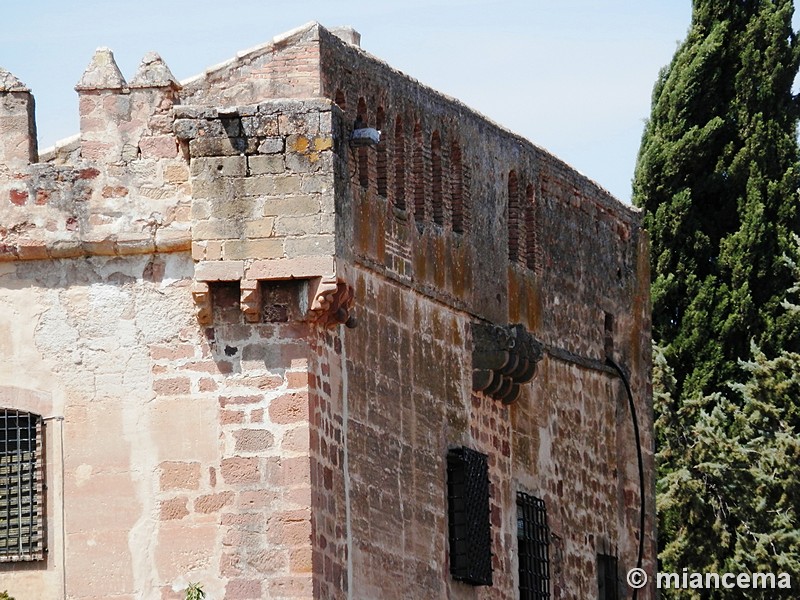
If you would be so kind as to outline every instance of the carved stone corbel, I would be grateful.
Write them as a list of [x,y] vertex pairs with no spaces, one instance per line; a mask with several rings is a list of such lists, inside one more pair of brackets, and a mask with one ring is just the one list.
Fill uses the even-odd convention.
[[354,289],[341,278],[319,278],[309,282],[310,292],[309,320],[325,327],[332,327],[342,323],[351,328],[356,327],[356,321],[352,313],[354,298]]
[[543,348],[521,324],[502,326],[477,322],[472,328],[473,338],[473,391],[480,392],[506,404],[510,404],[517,400],[521,392],[521,385],[532,380],[535,375],[537,363],[543,357]]

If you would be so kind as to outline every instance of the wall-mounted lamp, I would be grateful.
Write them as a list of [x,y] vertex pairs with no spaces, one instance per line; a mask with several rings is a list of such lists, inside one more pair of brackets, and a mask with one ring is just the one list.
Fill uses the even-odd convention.
[[350,139],[350,143],[351,147],[376,147],[380,142],[381,132],[375,128],[367,127],[353,129]]

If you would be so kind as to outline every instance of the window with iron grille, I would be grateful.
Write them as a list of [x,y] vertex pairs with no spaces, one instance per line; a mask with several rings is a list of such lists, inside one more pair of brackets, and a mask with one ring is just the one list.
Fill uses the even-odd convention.
[[549,554],[550,532],[547,521],[546,508],[543,500],[522,492],[517,492],[517,527],[519,570],[519,580],[520,600],[546,600],[550,598],[550,583]]
[[488,456],[465,447],[449,450],[447,457],[450,558],[450,571],[453,578],[472,585],[492,585],[491,523],[490,519],[488,464]]
[[598,554],[597,557],[599,600],[619,600],[618,571],[618,561],[616,556],[602,554]]
[[44,556],[43,495],[42,417],[31,413],[0,408],[0,562],[27,561],[43,560]]

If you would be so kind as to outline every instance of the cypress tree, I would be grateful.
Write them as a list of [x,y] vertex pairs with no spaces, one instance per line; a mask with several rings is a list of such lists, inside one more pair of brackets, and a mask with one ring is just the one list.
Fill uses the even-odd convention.
[[[654,378],[658,480],[659,545],[662,570],[710,572],[789,571],[796,586],[800,536],[800,472],[796,469],[800,450],[800,387],[800,309],[786,301],[796,292],[798,249],[792,235],[800,231],[800,154],[797,131],[800,103],[791,90],[800,65],[800,46],[791,25],[793,0],[693,0],[692,22],[687,37],[655,84],[651,117],[646,125],[634,179],[633,202],[642,209],[651,240],[653,335],[656,344]],[[666,598],[792,598],[792,592],[752,593],[727,591],[682,591]]]
[[633,202],[645,210],[645,224],[651,236],[653,331],[675,376],[677,398],[699,397],[726,389],[726,383],[741,377],[736,361],[748,358],[751,340],[770,356],[783,349],[800,352],[800,326],[781,309],[781,301],[793,281],[782,257],[792,251],[791,234],[800,230],[798,195],[800,179],[797,127],[800,110],[791,89],[800,64],[800,47],[791,26],[793,0],[694,0],[691,28],[669,66],[661,73],[654,90],[651,117],[645,129],[634,179]]

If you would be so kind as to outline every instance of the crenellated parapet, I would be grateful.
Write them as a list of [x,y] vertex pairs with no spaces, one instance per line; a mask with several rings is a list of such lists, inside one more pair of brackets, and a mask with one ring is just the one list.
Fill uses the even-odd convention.
[[81,132],[81,156],[85,159],[103,163],[125,163],[142,158],[170,158],[177,155],[177,145],[171,130],[172,124],[170,109],[178,100],[179,84],[158,54],[151,52],[145,56],[129,85],[126,81],[115,62],[111,49],[99,47],[75,88],[79,95],[80,128]]
[[189,170],[186,159],[178,153],[178,142],[172,130],[173,107],[179,100],[180,86],[162,59],[155,53],[146,54],[130,83],[125,80],[108,48],[98,48],[76,87],[79,97],[80,137],[62,143],[38,157],[33,95],[13,74],[0,70],[0,254],[0,261],[184,251],[190,250],[190,197]]

